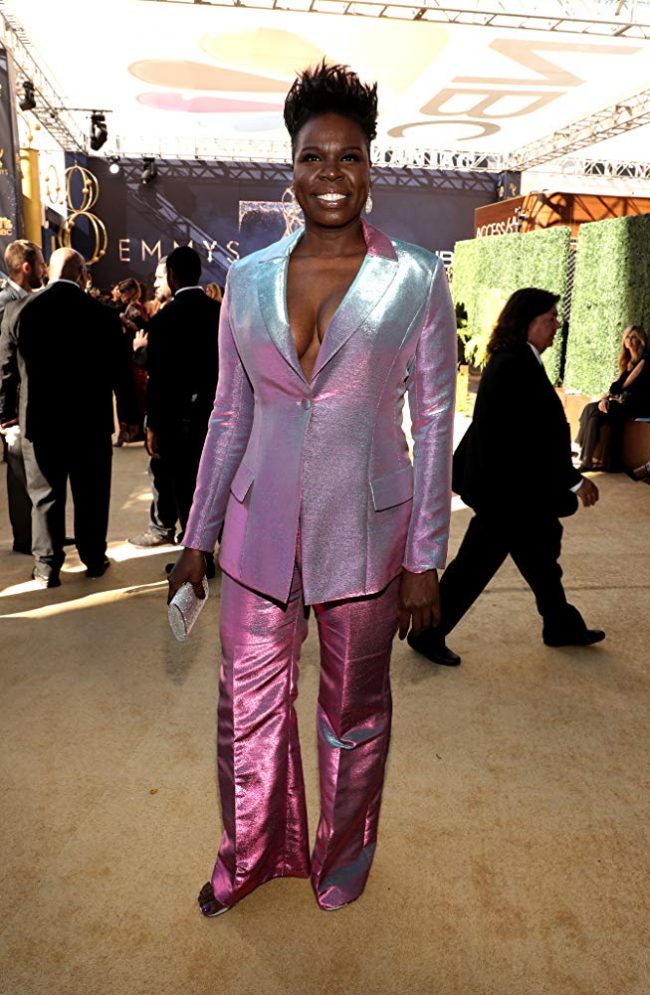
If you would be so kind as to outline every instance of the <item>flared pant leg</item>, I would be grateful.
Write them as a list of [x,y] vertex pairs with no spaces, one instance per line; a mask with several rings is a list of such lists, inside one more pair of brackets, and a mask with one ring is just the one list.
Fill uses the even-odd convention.
[[389,668],[392,644],[397,628],[399,581],[397,577],[378,595],[315,606],[321,650],[320,686],[317,712],[321,813],[312,860],[312,883],[320,908],[331,909],[352,901],[362,893],[369,873],[376,845],[378,820],[391,725],[391,697]]
[[284,607],[242,586],[224,573],[222,577],[220,623],[222,658],[218,712],[218,770],[223,826],[223,836],[212,879],[216,900],[230,907],[269,878],[284,876],[309,877],[309,846],[304,786],[295,708],[300,650],[307,633],[299,569],[295,570],[289,603]]

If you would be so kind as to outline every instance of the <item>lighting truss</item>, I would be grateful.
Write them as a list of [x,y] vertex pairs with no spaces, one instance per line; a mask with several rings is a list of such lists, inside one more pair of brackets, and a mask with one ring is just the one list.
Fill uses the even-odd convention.
[[[171,136],[153,144],[150,136],[135,136],[129,136],[120,142],[119,155],[129,158],[150,156],[160,160],[197,160],[231,162],[249,162],[279,164],[289,164],[291,160],[291,147],[288,141],[268,141],[247,139],[202,141],[198,144],[193,137]],[[509,157],[505,154],[492,152],[447,150],[434,149],[397,143],[383,143],[379,141],[372,146],[372,165],[389,169],[412,168],[441,171],[483,172],[496,173],[508,168]]]
[[[192,158],[185,160],[167,159],[158,161],[159,176],[171,175],[193,182],[213,183],[234,182],[239,183],[244,191],[248,186],[258,190],[260,183],[275,182],[290,186],[293,178],[292,169],[289,163],[254,162],[250,161],[198,160]],[[402,188],[449,192],[470,192],[493,196],[495,189],[495,175],[487,172],[470,172],[424,168],[394,169],[380,169],[374,174],[373,187],[378,190]],[[142,161],[138,158],[132,159],[121,157],[120,162],[123,173],[129,183],[140,184]],[[161,191],[156,188],[155,193],[159,196]]]
[[[215,164],[222,163],[237,169],[265,168],[276,172],[275,178],[284,177],[292,159],[289,142],[239,139],[235,141],[215,140],[211,142],[204,140],[198,145],[192,137],[162,140],[152,145],[150,136],[131,136],[120,144],[119,154],[126,159],[142,160],[143,155],[153,157],[159,162],[183,161],[186,165],[193,162],[198,173],[204,168],[210,176]],[[372,161],[384,181],[390,182],[390,175],[401,170],[428,173],[476,175],[487,174],[495,175],[505,171],[518,172],[531,166],[520,167],[512,154],[476,151],[436,150],[400,144],[389,144],[378,141],[373,144]],[[650,163],[627,159],[605,159],[594,156],[586,157],[561,156],[556,150],[551,161],[541,160],[546,164],[543,171],[571,176],[606,176],[612,178],[634,178],[640,180],[650,180]]]
[[415,3],[411,0],[391,0],[387,3],[376,0],[140,0],[146,3],[162,3],[288,11],[373,17],[381,19],[395,19],[490,27],[504,29],[523,29],[594,36],[650,39],[650,4],[642,0],[538,0],[468,0],[446,3],[441,0],[427,0]]
[[522,171],[558,158],[650,123],[650,89],[646,89],[625,100],[620,101],[598,112],[573,122],[553,133],[530,143],[511,153],[509,159],[509,169],[517,171]]
[[[80,129],[72,116],[64,107],[64,102],[43,70],[30,51],[30,42],[19,22],[10,14],[0,10],[0,42],[11,55],[19,82],[27,79],[33,84],[36,106],[32,112],[41,122],[52,137],[66,150],[84,152],[86,147],[86,137]],[[0,0],[0,8],[5,4]]]
[[610,160],[600,159],[593,157],[571,157],[561,158],[548,163],[541,171],[545,174],[555,174],[567,176],[604,176],[612,179],[623,178],[650,181],[650,161],[623,160]]

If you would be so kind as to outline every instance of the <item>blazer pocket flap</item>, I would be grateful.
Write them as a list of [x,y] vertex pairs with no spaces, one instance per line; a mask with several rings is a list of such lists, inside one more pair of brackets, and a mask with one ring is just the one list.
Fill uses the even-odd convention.
[[374,508],[379,511],[401,504],[413,498],[413,468],[409,465],[397,471],[371,481],[371,489]]
[[231,492],[239,502],[243,502],[254,480],[254,473],[246,464],[241,463],[238,468],[232,481],[230,488]]

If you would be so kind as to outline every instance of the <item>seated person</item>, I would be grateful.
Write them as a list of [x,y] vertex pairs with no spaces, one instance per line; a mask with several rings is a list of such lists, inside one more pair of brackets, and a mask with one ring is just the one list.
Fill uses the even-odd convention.
[[[650,416],[650,359],[647,336],[640,326],[632,325],[625,328],[618,360],[619,376],[612,384],[608,392],[599,400],[586,405],[580,419],[580,427],[576,441],[581,447],[581,472],[602,469],[611,472],[620,471],[623,427],[626,419]],[[603,429],[609,425],[609,442],[604,435]]]

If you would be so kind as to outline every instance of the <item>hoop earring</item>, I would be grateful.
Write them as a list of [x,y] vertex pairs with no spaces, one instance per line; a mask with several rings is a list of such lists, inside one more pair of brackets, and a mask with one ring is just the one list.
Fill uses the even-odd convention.
[[372,213],[373,207],[373,202],[371,190],[369,190],[366,202],[365,203],[365,211],[368,215]]

